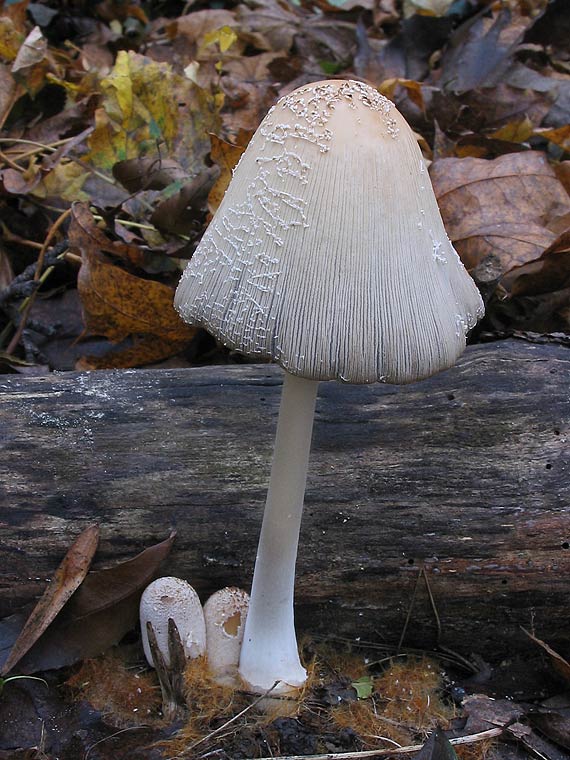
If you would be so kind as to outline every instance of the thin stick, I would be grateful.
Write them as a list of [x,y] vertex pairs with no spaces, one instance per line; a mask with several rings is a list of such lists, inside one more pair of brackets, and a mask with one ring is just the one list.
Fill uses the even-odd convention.
[[0,136],[0,143],[11,143],[28,145],[32,145],[45,150],[51,150],[55,151],[55,147],[68,142],[74,138],[67,138],[59,140],[49,144],[45,144],[35,141],[25,139],[21,138],[10,138],[6,137],[2,138]]
[[[316,755],[298,755],[266,757],[259,758],[258,760],[359,760],[363,758],[384,757],[401,754],[411,754],[420,751],[424,745],[413,745],[395,748],[367,750],[354,752],[331,753]],[[454,746],[466,745],[475,743],[500,736],[503,732],[503,728],[495,728],[465,736],[450,739],[449,742]]]
[[13,107],[16,102],[23,93],[23,89],[21,85],[17,84],[12,95],[8,104],[0,120],[0,129],[2,129],[7,119],[10,114]]
[[406,634],[411,617],[412,612],[415,602],[416,596],[418,589],[420,580],[422,576],[420,571],[417,577],[408,608],[404,624],[397,647],[396,652],[397,656],[399,654]]
[[[66,220],[71,213],[71,207],[61,214],[51,227],[46,237],[42,247],[39,253],[34,278],[34,282],[39,282],[42,274],[42,269],[46,251],[57,231]],[[28,298],[22,310],[22,315],[20,322],[16,331],[6,350],[8,354],[12,354],[16,349],[19,343],[27,322],[28,317],[38,291],[36,289]]]

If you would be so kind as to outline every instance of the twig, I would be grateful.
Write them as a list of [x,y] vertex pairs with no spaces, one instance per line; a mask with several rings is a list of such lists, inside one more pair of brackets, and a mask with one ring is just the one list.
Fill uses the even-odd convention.
[[[33,278],[35,282],[40,282],[42,273],[42,269],[46,251],[53,238],[60,227],[64,223],[71,213],[71,209],[68,209],[59,216],[50,229],[39,253],[35,273]],[[27,321],[37,293],[37,289],[28,297],[27,302],[22,310],[21,318],[15,333],[6,350],[8,354],[13,354],[19,343],[26,325]]]
[[407,631],[419,586],[420,581],[422,574],[423,566],[422,569],[419,571],[409,604],[404,624],[396,650],[396,654],[399,654],[402,645]]
[[[331,753],[315,755],[295,755],[266,757],[260,758],[257,760],[359,760],[363,758],[384,757],[401,754],[411,754],[420,751],[424,745],[412,745],[397,748],[366,750],[353,752]],[[500,736],[503,732],[503,728],[494,728],[474,734],[450,739],[450,743],[454,746],[457,746],[475,743]]]

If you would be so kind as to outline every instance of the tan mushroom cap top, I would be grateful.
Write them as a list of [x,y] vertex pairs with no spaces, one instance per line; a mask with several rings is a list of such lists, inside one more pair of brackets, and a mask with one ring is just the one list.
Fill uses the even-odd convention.
[[376,382],[409,383],[452,366],[465,347],[466,335],[483,313],[481,297],[448,239],[421,154],[412,131],[392,103],[366,83],[332,80],[305,85],[281,99],[265,117],[242,157],[223,200],[185,272],[176,293],[175,305],[186,322],[203,325],[226,345],[249,355],[271,358],[293,374],[317,380],[336,379],[357,383]]

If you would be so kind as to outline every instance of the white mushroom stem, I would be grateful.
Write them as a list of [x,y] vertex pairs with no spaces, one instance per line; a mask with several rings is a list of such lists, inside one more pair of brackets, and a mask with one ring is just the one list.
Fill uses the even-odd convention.
[[249,610],[247,616],[238,672],[251,688],[260,692],[270,689],[276,681],[282,682],[276,690],[283,692],[300,686],[306,681],[306,672],[300,662],[295,632],[293,607],[295,567],[310,449],[318,381],[301,378],[285,372],[270,481],[254,572]]

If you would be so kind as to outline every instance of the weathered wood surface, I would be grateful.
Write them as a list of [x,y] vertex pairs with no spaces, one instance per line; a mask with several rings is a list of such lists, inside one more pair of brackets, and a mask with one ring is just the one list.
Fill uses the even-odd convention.
[[[472,647],[487,656],[531,648],[518,626],[533,627],[537,635],[563,648],[570,646],[570,446],[570,351],[561,347],[507,342],[471,347],[453,370],[412,386],[348,386],[333,382],[320,385],[298,565],[297,626],[313,633],[365,638],[388,644],[398,642],[420,566],[424,564],[442,624],[444,644],[466,654]],[[177,528],[178,536],[167,572],[187,578],[203,596],[228,583],[249,587],[266,487],[280,393],[281,371],[273,366],[259,365],[180,370],[103,372],[28,378],[5,376],[0,379],[0,543],[0,615],[7,614],[39,593],[78,531],[97,520],[104,534],[96,566],[127,558]],[[435,642],[435,620],[423,585],[418,592],[406,643],[427,646]]]

